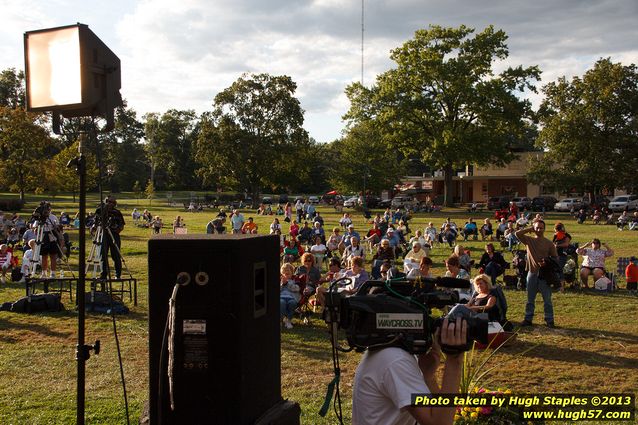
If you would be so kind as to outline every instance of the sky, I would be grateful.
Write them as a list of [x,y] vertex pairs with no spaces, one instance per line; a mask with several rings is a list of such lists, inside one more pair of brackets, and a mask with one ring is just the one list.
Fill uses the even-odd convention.
[[[245,73],[266,73],[290,76],[298,84],[297,95],[305,112],[305,127],[317,142],[329,142],[341,136],[344,124],[341,118],[350,106],[343,90],[350,84],[361,79],[362,4],[361,0],[78,0],[0,0],[0,70],[12,67],[24,69],[23,35],[26,31],[80,23],[86,24],[122,60],[122,95],[139,116],[149,112],[164,112],[169,109],[193,109],[199,113],[211,110],[214,96]],[[456,27],[464,24],[479,31],[491,24],[507,33],[510,57],[494,66],[497,71],[509,66],[539,66],[543,72],[541,86],[562,76],[569,78],[584,74],[600,57],[611,57],[613,62],[638,64],[638,0],[364,0],[364,85],[372,85],[377,75],[393,67],[389,52],[414,36],[415,31],[433,25]],[[528,96],[536,107],[540,103],[541,94]]]

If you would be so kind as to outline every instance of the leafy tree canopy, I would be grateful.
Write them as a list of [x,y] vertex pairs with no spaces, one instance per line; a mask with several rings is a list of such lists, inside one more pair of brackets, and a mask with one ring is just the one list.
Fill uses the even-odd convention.
[[144,117],[146,121],[144,128],[146,139],[146,156],[149,164],[154,175],[153,184],[156,189],[168,188],[177,189],[195,186],[193,156],[193,144],[197,137],[196,113],[192,110],[170,110],[161,115],[156,113],[146,114]]
[[334,187],[344,193],[352,192],[356,193],[363,192],[364,183],[366,192],[377,193],[398,183],[403,170],[400,164],[399,152],[383,141],[382,136],[372,121],[365,121],[350,128],[345,137],[333,143],[333,148],[337,153],[332,169],[330,181]]
[[25,98],[24,71],[18,71],[14,68],[9,68],[0,72],[0,106],[12,108],[25,107]]
[[304,179],[308,174],[307,153],[311,145],[306,131],[303,127],[303,111],[298,100],[294,95],[297,87],[290,77],[265,74],[244,75],[214,98],[213,111],[202,116],[195,157],[199,165],[197,172],[205,184],[232,188],[251,193],[255,202],[263,187],[286,188],[292,179]]
[[545,184],[560,190],[599,193],[604,188],[611,190],[615,188],[634,188],[638,186],[636,171],[638,164],[638,73],[635,63],[627,66],[602,58],[582,77],[575,77],[569,82],[564,76],[556,82],[548,83],[543,89],[545,96],[539,111],[542,128],[536,144],[546,151],[542,158],[534,162],[528,176],[532,182]]
[[46,181],[44,172],[46,168],[45,163],[50,157],[54,144],[48,133],[40,123],[42,116],[28,113],[22,108],[0,107],[0,165],[0,181],[3,186],[20,193],[21,200],[24,200],[24,192],[31,190],[42,190],[42,185]]
[[533,115],[530,102],[518,96],[526,90],[535,91],[534,82],[540,78],[538,67],[509,67],[498,74],[493,69],[496,61],[506,59],[509,53],[506,43],[507,34],[490,26],[476,34],[474,29],[463,26],[452,28],[432,26],[428,29],[418,30],[413,38],[391,52],[391,58],[397,66],[378,76],[375,84],[369,89],[356,82],[345,90],[352,106],[345,117],[350,126],[366,120],[374,120],[382,132],[385,141],[408,156],[418,155],[427,164],[445,171],[447,201],[451,199],[451,184],[453,170],[471,163],[482,165],[491,164],[502,165],[513,159],[512,147],[526,137]]

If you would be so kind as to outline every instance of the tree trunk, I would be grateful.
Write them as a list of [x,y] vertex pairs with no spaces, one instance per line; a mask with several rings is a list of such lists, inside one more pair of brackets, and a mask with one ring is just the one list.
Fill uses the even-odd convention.
[[24,176],[22,170],[18,171],[18,180],[19,186],[20,200],[24,205],[25,200],[24,193]]
[[257,185],[253,185],[251,188],[252,205],[250,206],[254,209],[257,209],[258,205],[260,204],[259,199],[260,189]]
[[446,165],[444,168],[444,206],[448,207],[453,206],[453,190],[452,179],[454,170],[452,165]]
[[590,187],[588,192],[587,192],[589,200],[589,207],[593,206],[595,204],[596,196],[596,192],[594,188],[595,187]]

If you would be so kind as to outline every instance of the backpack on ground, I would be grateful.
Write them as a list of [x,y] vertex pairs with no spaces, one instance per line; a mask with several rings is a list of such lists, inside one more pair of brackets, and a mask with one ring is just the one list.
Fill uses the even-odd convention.
[[36,294],[29,297],[24,297],[11,304],[11,311],[13,312],[24,313],[47,312],[58,312],[64,310],[64,306],[61,302],[61,298],[60,294],[52,293],[47,293],[43,294]]

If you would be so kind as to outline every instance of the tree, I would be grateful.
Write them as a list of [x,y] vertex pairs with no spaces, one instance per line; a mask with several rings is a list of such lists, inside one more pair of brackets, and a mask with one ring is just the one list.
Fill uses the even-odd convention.
[[583,77],[574,77],[570,82],[564,77],[543,87],[545,97],[539,110],[542,129],[537,140],[537,146],[545,150],[545,155],[532,163],[528,177],[532,182],[549,186],[559,190],[585,192],[598,195],[603,189],[638,187],[636,172],[638,165],[638,70],[634,64],[626,66],[607,59],[599,59]]
[[452,177],[454,170],[469,164],[484,165],[488,164],[503,165],[515,157],[510,147],[524,137],[532,117],[531,103],[516,96],[526,90],[535,91],[532,81],[539,80],[540,72],[537,67],[510,67],[495,76],[493,69],[495,60],[503,60],[509,55],[505,33],[490,26],[473,36],[475,30],[467,27],[451,28],[432,26],[426,30],[417,30],[414,38],[391,52],[391,57],[397,67],[378,76],[375,85],[369,89],[356,82],[345,90],[351,102],[351,108],[345,117],[352,125],[368,120],[375,121],[387,142],[404,153],[406,157],[417,155],[427,164],[445,171],[445,202],[450,203],[452,195]]
[[3,106],[15,109],[19,107],[24,107],[25,103],[25,98],[24,71],[16,71],[15,68],[9,68],[0,72],[0,106]]
[[144,192],[151,205],[152,205],[152,201],[155,195],[155,190],[153,182],[149,179],[145,189]]
[[138,199],[138,201],[142,192],[141,184],[140,183],[138,179],[134,184],[132,188],[133,191]]
[[344,138],[334,142],[334,149],[338,153],[335,157],[336,161],[333,165],[330,181],[335,189],[345,192],[362,192],[365,183],[366,191],[377,193],[398,183],[402,174],[397,151],[384,142],[382,136],[371,121],[365,121],[350,128]]
[[[74,144],[64,149],[54,157],[49,166],[46,167],[47,173],[46,182],[47,180],[47,191],[57,190],[58,191],[71,192],[73,196],[73,202],[75,202],[76,193],[79,193],[79,178],[75,166],[68,167],[69,161],[78,157],[78,143],[77,140]],[[84,155],[86,163],[86,188],[92,188],[96,186],[98,180],[99,174],[95,157],[93,153],[85,150]]]
[[46,163],[57,151],[52,140],[42,124],[42,116],[30,113],[21,108],[13,108],[0,106],[0,165],[0,181],[3,186],[20,193],[20,199],[24,202],[24,193],[28,190],[42,189],[46,181],[45,175]]
[[156,187],[174,189],[191,188],[195,185],[194,174],[195,167],[193,159],[192,146],[197,137],[195,130],[197,127],[195,111],[191,110],[182,111],[176,110],[170,110],[161,115],[154,113],[145,115],[146,155],[151,170],[154,175],[153,182]]
[[146,159],[144,145],[140,142],[144,136],[144,127],[142,123],[137,120],[136,112],[129,108],[121,107],[116,110],[115,119],[115,126],[114,130],[106,135],[103,140],[103,161],[105,165],[110,167],[115,172],[110,180],[111,186],[111,191],[132,190],[134,183],[142,177],[146,178],[146,170],[142,170],[142,176],[140,176],[140,165],[138,161]]
[[298,175],[307,173],[309,164],[300,160],[305,152],[309,150],[310,144],[307,133],[303,128],[303,111],[294,95],[297,86],[289,76],[273,76],[266,74],[249,75],[245,74],[215,97],[213,113],[204,113],[200,122],[200,131],[195,152],[195,157],[199,165],[197,173],[205,184],[220,185],[251,193],[255,203],[263,187],[282,187]]

